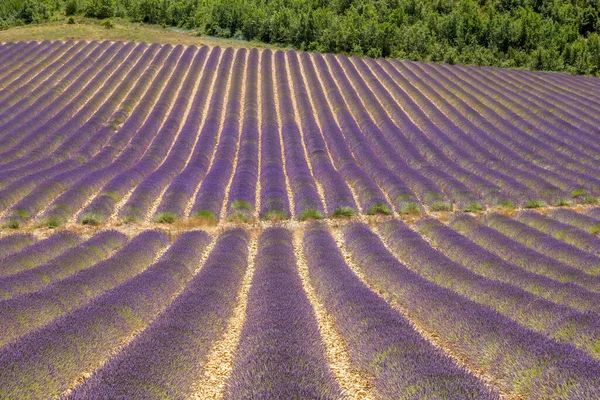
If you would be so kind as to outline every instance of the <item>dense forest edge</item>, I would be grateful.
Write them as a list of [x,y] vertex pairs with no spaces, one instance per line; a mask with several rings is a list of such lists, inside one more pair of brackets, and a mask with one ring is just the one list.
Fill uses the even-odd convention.
[[112,28],[112,17],[136,22],[188,29],[202,35],[259,42],[302,50],[439,62],[566,72],[574,74],[600,75],[600,0],[478,0],[274,0],[269,1],[259,0],[0,0],[0,30],[26,24],[63,20],[67,23],[78,23],[74,16],[102,19],[106,29]]

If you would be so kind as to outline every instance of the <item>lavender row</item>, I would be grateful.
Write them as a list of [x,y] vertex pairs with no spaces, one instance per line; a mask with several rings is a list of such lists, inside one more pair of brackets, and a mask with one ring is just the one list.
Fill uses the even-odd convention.
[[87,268],[107,258],[116,250],[122,247],[127,242],[127,237],[122,233],[107,230],[99,233],[83,243],[70,248],[48,262],[39,266],[0,279],[0,297],[4,299],[12,298],[24,294],[36,291],[53,282],[61,280],[79,271]]
[[48,238],[34,243],[24,248],[18,252],[6,256],[0,260],[0,277],[4,277],[34,268],[44,263],[49,261],[71,247],[77,244],[80,240],[79,236],[69,231],[62,231],[53,235]]
[[472,301],[490,308],[524,326],[554,339],[580,348],[596,358],[600,358],[600,354],[595,344],[600,338],[600,323],[597,312],[584,312],[553,302],[509,284],[484,277],[453,261],[430,246],[427,241],[401,221],[392,221],[380,226],[380,231],[384,241],[395,255],[401,259],[406,267],[433,283],[457,293]]
[[327,69],[327,64],[321,55],[314,55],[314,62],[319,72],[328,96],[337,116],[340,127],[345,136],[345,140],[356,158],[365,170],[392,201],[392,205],[398,213],[408,210],[419,210],[418,202],[413,192],[402,179],[398,176],[397,171],[404,165],[398,165],[392,170],[388,169],[378,157],[366,139],[356,120],[364,119],[370,119],[360,99],[357,95],[350,82],[337,62],[334,57],[326,56],[331,72]]
[[438,286],[409,270],[389,253],[379,238],[364,224],[348,224],[343,229],[345,242],[358,268],[370,284],[387,299],[391,299],[409,312],[422,328],[438,337],[455,353],[467,360],[472,367],[483,372],[496,382],[500,390],[509,392],[513,396],[531,398],[592,398],[600,395],[600,363],[584,352],[568,344],[559,343],[520,325],[486,306],[471,301],[447,289]]
[[111,257],[60,281],[50,284],[38,292],[26,294],[12,299],[0,301],[0,322],[4,328],[0,333],[0,347],[12,342],[20,337],[85,304],[109,290],[125,282],[146,269],[152,262],[158,252],[168,244],[168,238],[165,233],[157,231],[145,231],[134,238],[124,246]]
[[[192,150],[198,134],[203,111],[208,104],[207,96],[214,75],[204,73],[201,78],[194,99],[189,98],[191,110],[182,126],[177,139],[163,163],[155,170],[144,178],[134,190],[131,196],[119,213],[121,219],[127,222],[146,220],[149,216],[153,204],[167,186],[183,169]],[[194,66],[190,70],[186,79],[190,83],[183,85],[195,85],[201,69],[210,70],[218,58],[219,51],[213,51],[208,55],[208,47],[202,47],[195,56]]]
[[285,52],[277,51],[274,58],[276,84],[275,88],[277,95],[281,137],[284,150],[286,174],[289,180],[290,189],[293,195],[294,209],[294,217],[303,220],[309,218],[321,219],[324,212],[324,207],[309,167],[302,143],[302,139],[294,111],[292,97],[289,86],[286,67]]
[[290,83],[294,84],[293,93],[300,121],[301,133],[315,178],[319,181],[324,193],[324,199],[328,215],[354,215],[357,211],[357,206],[352,194],[341,173],[334,168],[320,129],[315,118],[308,91],[303,79],[296,52],[286,52],[286,59],[290,73]]
[[166,157],[179,132],[180,124],[190,99],[195,81],[195,74],[188,74],[184,83],[183,79],[190,68],[198,69],[203,64],[205,53],[199,58],[194,57],[197,50],[195,46],[189,46],[181,56],[173,73],[148,118],[139,130],[152,139],[151,144],[140,159],[128,169],[122,171],[113,177],[102,188],[91,203],[81,211],[80,221],[84,222],[91,217],[95,223],[107,221],[114,212],[116,205],[148,175],[159,167]]
[[234,309],[248,262],[248,237],[245,231],[236,229],[225,232],[218,237],[214,248],[200,271],[192,279],[181,294],[141,333],[123,350],[99,369],[67,398],[74,399],[96,397],[140,399],[161,397],[188,398],[194,394],[194,387],[202,377],[202,370],[213,345],[225,332]]
[[258,252],[254,261],[256,269],[248,296],[246,316],[239,343],[233,362],[233,369],[226,384],[225,399],[254,398],[318,398],[323,399],[340,398],[341,391],[334,379],[325,357],[325,350],[320,336],[319,329],[312,307],[303,289],[301,279],[296,268],[296,260],[292,243],[292,233],[284,228],[267,228],[260,236],[258,242]]
[[[1,350],[0,375],[2,396],[37,398],[57,397],[71,387],[73,382],[83,374],[99,367],[134,333],[146,327],[170,302],[172,298],[190,280],[193,270],[167,255],[138,275],[93,300],[86,305],[21,338]],[[182,252],[195,256],[193,260],[197,262],[208,242],[208,235],[195,235],[199,232],[189,232],[179,237],[171,247],[176,254]],[[186,247],[193,247],[196,254],[191,254]]]
[[[89,118],[104,101],[108,90],[112,91],[117,84],[124,77],[122,65],[125,60],[136,46],[133,42],[124,45],[109,59],[111,55],[108,50],[103,56],[107,56],[106,61],[98,59],[99,68],[95,71],[91,69],[82,74],[80,78],[83,84],[78,88],[75,84],[65,91],[65,96],[55,100],[51,105],[62,108],[54,116],[37,128],[22,137],[11,147],[0,153],[0,162],[8,168],[13,165],[10,162],[18,158],[26,159],[30,151],[43,146],[45,151],[50,151],[59,144],[66,140],[82,125],[86,122]],[[105,85],[106,91],[99,90]]]
[[[149,55],[143,56],[146,52],[152,55],[153,51],[146,51],[148,47],[146,44],[138,44],[129,54],[127,58],[120,63],[119,67],[102,86],[94,96],[86,102],[84,107],[66,124],[47,137],[43,142],[25,156],[20,157],[4,165],[5,169],[21,175],[25,172],[30,173],[56,164],[68,158],[85,143],[90,140],[115,110],[135,82],[135,77],[140,75],[129,75],[140,62],[142,66]],[[1,182],[5,182],[7,178],[3,176]]]
[[[2,137],[0,144],[3,148],[13,144],[28,133],[42,125],[63,108],[64,104],[80,91],[81,87],[88,82],[81,79],[82,75],[97,72],[124,44],[119,42],[112,45],[108,42],[101,42],[88,54],[85,48],[80,51],[74,56],[77,60],[72,62],[74,66],[59,82],[54,82],[50,89],[30,105],[29,103],[31,95],[4,112],[0,117],[0,133]],[[33,114],[37,115],[34,120],[29,117]]]
[[548,216],[560,222],[576,227],[594,235],[600,232],[600,220],[584,214],[572,210],[566,209],[555,209],[549,211]]
[[348,267],[333,238],[323,227],[315,226],[305,233],[303,243],[310,279],[320,301],[334,320],[336,330],[342,334],[354,367],[363,375],[368,377],[378,396],[382,398],[497,398],[483,383],[459,366],[441,351],[416,332],[409,322],[384,300],[368,288]]
[[514,240],[466,215],[454,217],[450,224],[452,228],[483,248],[495,254],[504,260],[519,266],[525,270],[538,275],[545,276],[564,283],[573,283],[595,293],[600,292],[600,278],[594,277],[575,267],[568,265],[542,253],[538,252],[516,240]]
[[546,276],[529,271],[505,260],[496,254],[478,245],[453,229],[432,218],[428,218],[419,221],[415,226],[417,231],[429,241],[435,249],[456,263],[479,275],[517,287],[555,303],[564,305],[583,312],[588,311],[598,312],[600,304],[600,295],[585,289],[573,283],[560,281]]
[[[500,187],[503,192],[510,193],[513,197],[522,198],[525,202],[537,199],[542,199],[550,203],[555,204],[570,198],[568,194],[552,184],[542,179],[536,174],[524,171],[511,165],[518,157],[509,156],[497,157],[471,137],[478,138],[488,136],[485,132],[479,129],[467,118],[459,113],[448,100],[431,88],[437,83],[429,77],[422,78],[413,67],[413,63],[394,64],[398,70],[405,78],[405,84],[417,90],[415,97],[419,98],[423,108],[431,118],[447,136],[448,141],[443,141],[439,144],[446,144],[442,148],[452,147],[451,153],[455,155],[458,162],[475,171]],[[573,182],[568,188],[569,191],[575,190],[576,186]],[[485,172],[480,169],[484,167]]]
[[[78,55],[83,48],[83,54],[89,53],[97,44],[96,41],[90,45],[82,41],[77,42],[67,41],[53,56],[58,57],[47,66],[43,66],[40,70],[35,69],[33,76],[25,75],[29,80],[24,82],[16,81],[0,91],[0,115],[4,115],[5,111],[18,102],[26,102],[30,104],[36,99],[45,93],[57,81],[67,73],[74,65],[67,62],[73,60],[78,60]],[[47,80],[47,84],[42,84]]]
[[235,156],[238,150],[238,144],[240,136],[240,114],[243,77],[246,60],[246,49],[241,49],[237,51],[233,65],[227,104],[225,110],[224,118],[219,137],[219,142],[214,155],[214,159],[210,169],[202,181],[191,209],[191,216],[207,218],[215,221],[219,220],[224,200],[226,188],[233,172]]
[[287,190],[286,175],[283,167],[282,146],[279,135],[279,125],[274,97],[274,90],[272,60],[272,50],[264,50],[261,56],[260,103],[261,103],[260,142],[261,161],[259,174],[260,184],[260,218],[271,219],[286,219],[290,217],[290,201]]
[[52,55],[60,54],[56,52],[64,45],[59,41],[52,42],[48,41],[44,41],[30,51],[23,51],[20,57],[10,57],[0,74],[0,90],[4,91],[8,87],[15,82],[19,82],[19,84],[23,84],[27,82],[29,76],[42,68],[36,70],[36,66],[47,65],[53,59]]
[[232,178],[228,195],[227,214],[228,218],[246,220],[250,219],[256,206],[256,189],[258,178],[258,158],[259,148],[258,113],[258,66],[260,54],[256,48],[249,51],[246,72],[246,80],[244,102],[244,113],[240,116],[242,120],[239,146],[235,168],[235,172]]
[[600,239],[595,235],[563,223],[557,221],[553,219],[532,211],[520,212],[516,215],[515,219],[526,224],[535,229],[561,241],[569,244],[585,252],[600,256]]
[[486,225],[519,242],[541,253],[589,274],[595,275],[600,273],[600,257],[583,251],[578,248],[547,235],[523,223],[500,214],[489,214],[482,219]]
[[14,234],[6,236],[0,238],[0,260],[5,257],[21,250],[25,247],[33,244],[36,240],[34,236],[30,234],[21,233],[19,234]]
[[307,85],[310,89],[311,98],[315,108],[315,112],[322,128],[322,133],[332,158],[333,163],[357,197],[360,204],[361,210],[364,214],[373,214],[379,212],[390,213],[390,206],[382,192],[373,180],[357,163],[335,119],[320,82],[311,57],[306,53],[301,53],[300,58]]
[[216,75],[213,85],[213,91],[205,119],[193,151],[187,164],[181,173],[174,178],[167,188],[154,216],[154,221],[165,222],[171,222],[176,219],[184,216],[188,204],[196,192],[199,184],[207,173],[218,139],[220,125],[224,109],[223,104],[226,85],[230,75],[234,52],[231,47],[221,52],[221,48],[217,47],[213,50],[218,52],[215,57],[221,55],[221,59],[213,69],[204,68],[203,74]]
[[[158,53],[156,58],[164,60],[164,64],[151,65],[144,75],[142,86],[153,82],[135,108],[131,115],[103,149],[87,163],[61,176],[67,183],[65,191],[50,204],[41,219],[49,224],[60,224],[65,222],[75,214],[85,203],[89,199],[98,192],[107,181],[130,166],[141,157],[154,138],[149,134],[154,131],[139,129],[152,114],[153,106],[159,98],[163,86],[167,83],[181,53],[181,46],[173,49],[168,48]],[[122,107],[117,116],[125,114],[122,112],[130,109]]]
[[[556,155],[561,155],[545,143],[527,140],[528,135],[524,132],[518,134],[519,142],[505,132],[509,125],[505,120],[484,104],[475,100],[471,91],[457,84],[428,64],[420,63],[404,63],[403,65],[424,79],[432,90],[436,92],[437,104],[440,108],[449,110],[448,114],[474,142],[473,146],[480,146],[492,154],[487,155],[481,154],[481,161],[496,164],[500,161],[500,165],[507,163],[518,169],[527,173],[520,173],[520,181],[535,189],[535,182],[539,181],[539,177],[567,192],[583,194],[587,191],[585,187],[589,185],[591,176],[572,171],[567,172],[562,164],[558,165]],[[514,127],[510,127],[510,131],[514,131]],[[540,146],[544,149],[540,153]],[[465,99],[471,100],[468,104]],[[438,95],[443,96],[443,101]]]

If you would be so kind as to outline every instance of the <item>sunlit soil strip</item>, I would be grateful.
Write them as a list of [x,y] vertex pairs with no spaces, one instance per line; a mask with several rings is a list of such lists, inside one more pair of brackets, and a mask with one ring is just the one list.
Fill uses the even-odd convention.
[[248,245],[248,264],[234,310],[227,327],[225,333],[214,345],[207,357],[207,361],[204,367],[204,371],[203,376],[199,378],[194,387],[194,394],[191,398],[198,399],[220,399],[224,398],[224,391],[226,382],[230,375],[233,368],[233,361],[236,350],[240,341],[242,329],[245,323],[248,294],[250,290],[251,284],[255,269],[255,258],[257,253],[258,243],[258,232],[249,232],[250,237],[250,241]]
[[340,386],[346,398],[355,399],[373,399],[371,383],[355,368],[351,364],[345,339],[336,331],[333,319],[318,299],[316,292],[310,281],[308,269],[304,255],[302,243],[303,231],[297,230],[294,233],[294,250],[297,260],[298,269],[304,290],[314,310],[319,327],[321,337],[324,342],[326,351],[325,355],[330,368],[337,382]]
[[413,328],[416,331],[433,345],[441,350],[455,361],[460,366],[479,379],[494,391],[500,394],[501,398],[506,399],[520,399],[522,398],[500,390],[501,385],[493,379],[494,378],[482,371],[478,370],[474,363],[471,363],[467,357],[454,350],[452,345],[443,340],[439,335],[427,329],[416,320],[409,310],[399,303],[390,298],[386,298],[381,295],[379,291],[361,271],[358,266],[354,263],[352,256],[345,246],[341,228],[336,228],[330,227],[330,231],[336,242],[347,264],[361,281],[365,283],[371,290],[386,301],[391,304],[393,308],[400,312]]
[[[224,91],[224,98],[222,104],[223,109],[219,111],[221,113],[217,129],[217,135],[215,145],[211,155],[210,161],[205,171],[203,179],[200,179],[189,200],[182,217],[185,218],[189,217],[196,200],[199,190],[206,175],[212,168],[217,150],[219,145],[226,116],[226,106],[228,103],[229,95],[231,87],[231,83],[236,57],[238,51],[236,48],[232,56],[232,61],[228,73],[226,85]],[[212,100],[214,86],[213,84],[210,94],[206,97]],[[223,50],[220,55],[220,59],[218,65],[220,65],[224,52]],[[205,109],[208,114],[210,107],[206,107]],[[217,73],[215,73],[215,83]],[[193,150],[192,154],[196,152]]]

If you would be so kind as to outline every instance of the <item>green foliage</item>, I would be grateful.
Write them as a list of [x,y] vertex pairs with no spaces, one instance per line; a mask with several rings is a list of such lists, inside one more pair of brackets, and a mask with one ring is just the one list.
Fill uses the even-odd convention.
[[110,29],[114,28],[114,24],[113,24],[112,20],[108,19],[106,19],[101,22],[101,26],[105,28],[106,29]]
[[526,208],[537,208],[544,207],[547,205],[546,204],[543,200],[537,199],[531,199],[526,202],[523,207]]
[[351,217],[355,215],[355,211],[353,208],[349,207],[340,207],[336,209],[335,209],[332,215],[332,216],[337,217]]
[[310,219],[317,220],[323,219],[323,218],[322,214],[317,210],[308,208],[310,209],[304,209],[301,213],[299,217],[300,222],[301,221],[310,220]]
[[168,212],[161,212],[154,218],[154,222],[161,223],[169,223],[169,224],[174,222],[177,220],[177,216],[175,214]]
[[569,0],[542,1],[538,0],[337,0],[328,2],[300,0],[72,0],[2,0],[0,11],[0,29],[12,25],[47,20],[55,11],[71,15],[81,12],[88,16],[103,19],[115,16],[139,22],[192,29],[203,35],[258,41],[294,47],[303,50],[352,54],[374,57],[390,57],[441,62],[562,71],[578,74],[600,74],[600,2],[596,0],[575,1]]
[[80,220],[82,224],[87,225],[99,225],[104,222],[102,217],[96,214],[92,213],[86,213],[81,216]]
[[67,24],[71,24],[70,25],[77,23],[76,22],[73,16],[70,16],[67,20]]

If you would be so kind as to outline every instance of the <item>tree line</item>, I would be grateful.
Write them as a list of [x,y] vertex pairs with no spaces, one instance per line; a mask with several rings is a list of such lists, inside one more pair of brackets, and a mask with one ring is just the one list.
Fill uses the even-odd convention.
[[405,59],[570,72],[576,74],[600,74],[600,0],[322,0],[0,0],[0,27],[45,21],[55,15],[83,15],[100,19],[120,17],[136,22],[194,29],[200,34],[290,46],[301,50],[353,54],[374,57],[391,57]]

